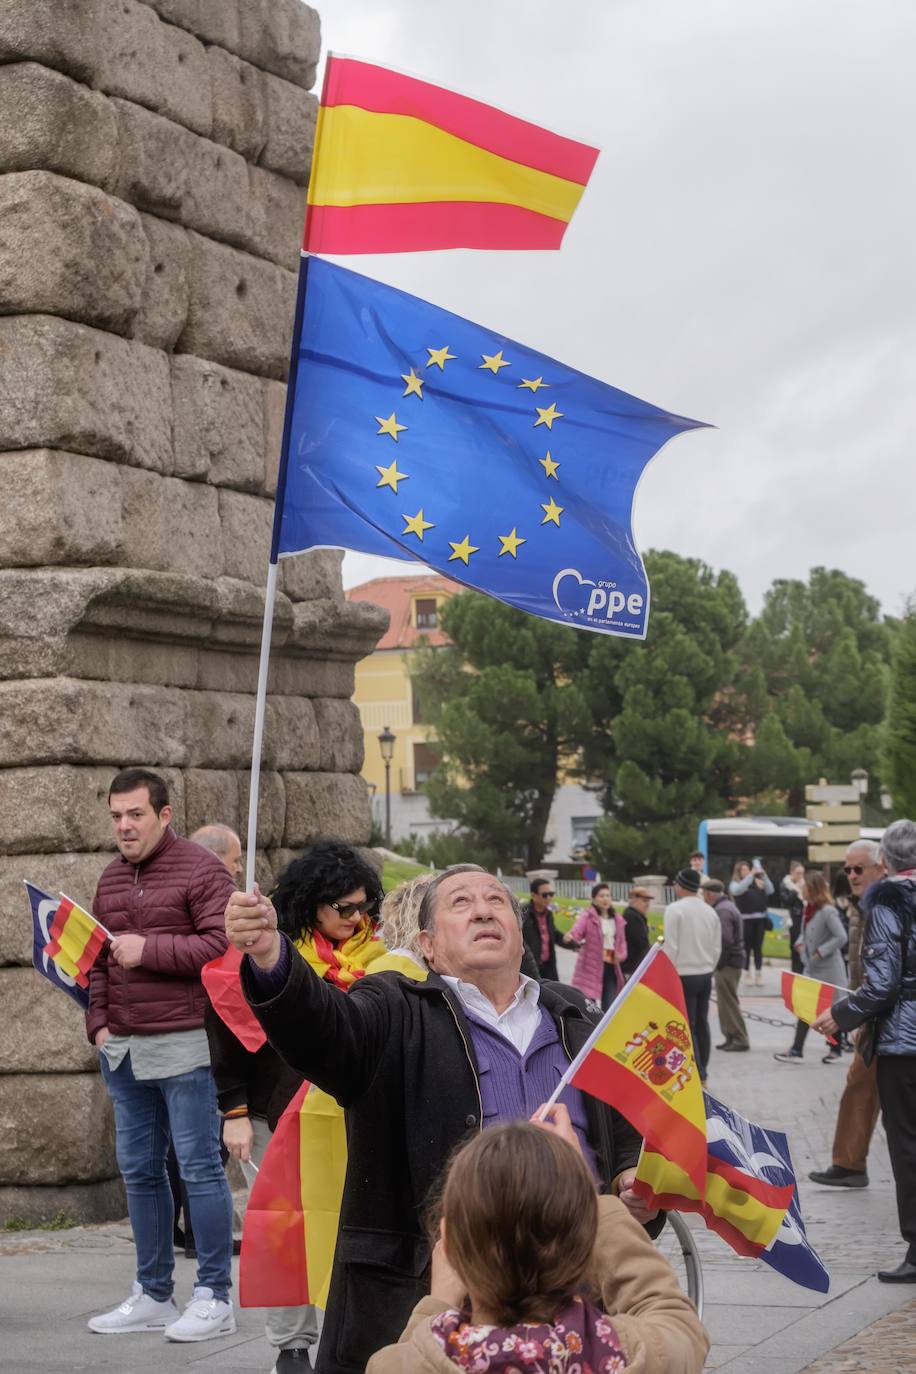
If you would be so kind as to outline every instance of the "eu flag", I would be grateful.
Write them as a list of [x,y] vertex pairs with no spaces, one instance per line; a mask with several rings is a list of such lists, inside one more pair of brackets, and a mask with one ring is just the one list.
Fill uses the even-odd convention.
[[670,437],[702,424],[665,412],[482,326],[379,282],[315,258],[303,259],[291,374],[292,403],[287,417],[271,560],[317,547],[335,547],[421,562],[457,581],[540,617],[604,633],[644,638],[650,593],[644,567],[632,537],[631,510],[635,487],[647,463]]

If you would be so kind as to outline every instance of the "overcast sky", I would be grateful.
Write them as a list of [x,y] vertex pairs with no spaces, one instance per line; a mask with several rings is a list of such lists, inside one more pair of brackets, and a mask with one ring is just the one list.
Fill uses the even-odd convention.
[[[916,2],[905,0],[557,0],[315,0],[322,16],[324,48],[378,62],[450,87],[602,148],[596,169],[559,253],[440,252],[341,259],[346,264],[491,327],[667,409],[717,425],[673,441],[651,464],[637,492],[633,522],[639,548],[669,548],[734,571],[753,610],[773,577],[804,577],[811,566],[825,563],[861,578],[892,614],[915,589],[916,457],[916,206],[912,146],[916,115]],[[344,565],[347,584],[410,566],[351,554]]]

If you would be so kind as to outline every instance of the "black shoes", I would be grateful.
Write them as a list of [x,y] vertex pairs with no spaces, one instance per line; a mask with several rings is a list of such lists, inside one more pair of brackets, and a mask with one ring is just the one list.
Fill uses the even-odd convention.
[[292,1347],[279,1350],[274,1368],[273,1374],[304,1374],[304,1371],[313,1369],[307,1347]]
[[867,1172],[850,1170],[839,1166],[832,1165],[824,1171],[811,1171],[808,1176],[811,1180],[820,1185],[850,1188],[866,1188],[869,1184]]
[[723,1047],[726,1052],[747,1052],[750,1048],[749,1044],[745,1043],[732,1042],[724,1045]]
[[773,1056],[775,1060],[784,1063],[789,1063],[800,1062],[803,1057],[802,1053],[792,1048],[787,1053],[777,1053]]
[[714,1047],[718,1050],[726,1050],[730,1048],[732,1042],[727,1038],[722,1042]]
[[879,1271],[877,1277],[882,1283],[916,1283],[916,1265],[905,1259],[901,1264],[891,1270]]

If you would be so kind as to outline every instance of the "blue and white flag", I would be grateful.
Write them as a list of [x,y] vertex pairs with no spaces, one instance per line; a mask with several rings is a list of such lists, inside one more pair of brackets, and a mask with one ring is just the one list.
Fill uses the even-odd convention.
[[315,547],[337,547],[420,562],[457,581],[542,618],[606,634],[644,639],[649,609],[649,585],[630,525],[635,488],[648,462],[669,439],[701,424],[655,407],[500,334],[387,285],[312,257],[301,267],[271,561]]
[[31,909],[33,926],[33,967],[53,985],[67,994],[85,1011],[89,1006],[89,991],[79,987],[71,977],[63,971],[45,951],[45,947],[51,940],[50,929],[60,901],[29,882],[24,881]]

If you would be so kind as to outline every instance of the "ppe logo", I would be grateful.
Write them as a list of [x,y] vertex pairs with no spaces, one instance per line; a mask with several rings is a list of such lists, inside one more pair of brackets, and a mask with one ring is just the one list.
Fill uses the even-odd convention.
[[557,573],[552,584],[553,598],[558,610],[569,618],[583,618],[598,625],[618,625],[622,628],[638,628],[636,623],[641,619],[645,604],[645,597],[639,591],[628,594],[618,588],[616,582],[605,580],[597,581],[584,577],[576,568],[565,568]]

